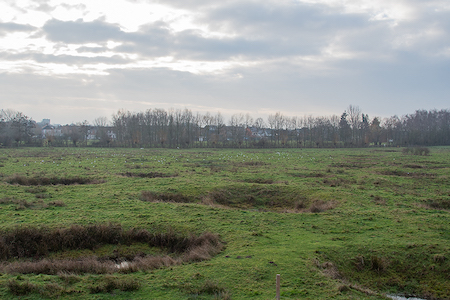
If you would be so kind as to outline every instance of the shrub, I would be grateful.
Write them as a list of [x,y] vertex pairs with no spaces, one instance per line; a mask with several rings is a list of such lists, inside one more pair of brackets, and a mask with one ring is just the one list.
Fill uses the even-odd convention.
[[230,297],[229,293],[226,289],[226,288],[210,280],[206,280],[206,281],[198,286],[195,287],[190,285],[186,285],[182,286],[186,293],[193,295],[200,295],[204,294],[209,295],[213,295],[215,299],[230,299]]
[[444,263],[445,259],[446,259],[444,255],[440,254],[436,254],[433,256],[433,260],[436,264],[437,263],[441,264]]
[[67,285],[71,285],[80,281],[81,281],[81,278],[78,276],[72,273],[64,272],[58,272],[57,274],[60,279]]
[[119,283],[119,289],[122,291],[134,291],[138,290],[141,286],[140,282],[133,278],[130,278],[126,279],[122,279]]
[[7,289],[8,287],[9,292],[16,296],[22,296],[27,295],[34,292],[38,290],[38,287],[28,281],[21,283],[17,280],[9,280],[7,284]]
[[403,154],[408,154],[413,152],[413,149],[409,148],[403,148],[402,151]]
[[132,278],[130,279],[121,278],[121,279],[111,276],[106,276],[100,283],[90,286],[89,289],[91,294],[102,293],[109,293],[116,289],[120,289],[122,291],[134,291],[139,289],[141,285],[137,280]]
[[403,154],[408,154],[424,156],[428,156],[430,153],[430,149],[426,147],[416,147],[412,148],[403,148],[402,151]]
[[371,259],[371,270],[375,271],[379,273],[386,271],[387,268],[389,264],[387,260],[385,258],[377,256],[372,256]]

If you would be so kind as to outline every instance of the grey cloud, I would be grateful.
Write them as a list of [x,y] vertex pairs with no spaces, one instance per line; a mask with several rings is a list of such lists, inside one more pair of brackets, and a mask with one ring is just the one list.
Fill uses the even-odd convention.
[[[178,34],[172,37],[178,47],[170,50],[181,56],[185,55],[190,58],[219,59],[236,56],[247,56],[247,58],[319,54],[328,45],[336,43],[341,49],[353,52],[360,52],[377,57],[396,54],[397,49],[421,52],[425,55],[432,55],[449,47],[450,35],[450,12],[446,10],[438,11],[434,9],[444,2],[435,1],[432,8],[429,3],[418,1],[410,4],[418,9],[414,21],[401,21],[394,28],[389,20],[370,21],[372,14],[350,14],[325,5],[299,3],[281,4],[252,1],[224,1],[213,5],[206,1],[192,1],[182,2],[174,0],[165,4],[190,9],[201,16],[196,21],[200,24],[206,25],[213,31],[233,33],[238,36],[232,39],[219,39],[211,38],[205,39],[200,36],[187,32]],[[407,39],[422,32],[425,33],[412,41]],[[440,37],[433,36],[432,32],[440,32]],[[400,44],[406,39],[404,45]]]
[[92,22],[84,22],[80,20],[73,22],[65,22],[51,19],[43,28],[50,40],[71,43],[100,42],[111,40],[123,42],[122,46],[117,47],[115,51],[138,53],[143,56],[150,57],[169,55],[185,59],[213,60],[222,60],[237,57],[245,57],[253,59],[282,56],[318,54],[329,43],[331,38],[341,30],[349,30],[355,27],[363,27],[368,25],[367,16],[356,15],[346,16],[328,11],[322,6],[315,6],[297,5],[293,9],[286,6],[271,6],[259,5],[253,2],[234,2],[220,7],[211,8],[198,22],[208,23],[211,29],[230,31],[238,33],[235,37],[230,38],[204,37],[200,32],[193,30],[187,30],[180,32],[173,32],[168,24],[158,22],[141,27],[137,32],[125,33],[116,25],[99,20]]
[[38,63],[55,63],[69,65],[75,65],[96,64],[100,63],[111,64],[126,64],[131,62],[131,60],[122,57],[118,55],[115,55],[111,57],[100,56],[92,57],[88,57],[68,55],[59,55],[45,54],[33,52],[24,53],[20,54],[13,54],[4,52],[0,52],[0,59],[11,61],[32,60]]
[[[221,2],[206,0],[143,0],[143,2],[156,3],[154,2],[164,5],[168,5],[177,8],[187,9],[196,11],[203,8],[208,7],[214,7],[222,4]],[[139,0],[128,0],[131,2],[142,2]]]
[[300,3],[291,5],[264,4],[259,2],[253,2],[243,1],[224,5],[207,12],[204,15],[202,21],[207,22],[212,29],[219,28],[229,29],[235,32],[254,34],[295,34],[301,31],[321,32],[325,30],[336,30],[344,28],[352,28],[360,26],[366,26],[368,17],[361,14],[343,14],[337,10],[332,10],[328,7],[324,5],[309,5]]
[[25,32],[29,31],[30,32],[36,30],[36,27],[26,24],[21,24],[10,22],[6,22],[8,23],[0,23],[0,36],[3,35],[4,35],[10,32],[15,32],[20,31]]
[[30,8],[34,10],[45,12],[51,12],[57,8],[58,6],[63,7],[69,10],[73,9],[84,10],[86,9],[86,5],[85,5],[81,3],[75,5],[71,5],[66,3],[60,3],[56,5],[52,6],[48,4],[51,1],[45,0],[32,0],[33,5],[28,8]]
[[110,50],[106,47],[93,47],[81,46],[83,47],[79,47],[75,50],[79,53],[87,53],[85,52],[94,53],[102,53]]
[[111,64],[124,64],[129,63],[132,61],[122,57],[118,55],[115,55],[111,57],[98,56],[94,57],[87,57],[67,55],[51,55],[39,54],[35,54],[31,57],[37,62],[42,63],[57,63],[69,65],[73,65],[96,64],[100,63]]
[[141,27],[138,32],[127,33],[123,35],[121,40],[124,44],[115,48],[116,51],[120,51],[144,54],[151,57],[171,55],[170,50],[173,44],[174,35],[165,22],[156,22],[151,24],[147,24]]
[[432,55],[442,50],[450,47],[450,11],[436,11],[424,10],[419,12],[418,16],[415,20],[411,21],[400,22],[392,36],[399,41],[404,41],[404,44],[399,46],[403,50],[416,51]]
[[70,5],[65,3],[61,3],[63,4],[59,4],[63,7],[67,9],[72,9],[85,10],[87,9],[86,5],[85,5],[81,3],[74,5]]
[[108,23],[98,20],[91,22],[85,22],[81,19],[76,21],[62,21],[55,19],[53,19],[46,22],[43,29],[48,39],[54,42],[59,42],[79,44],[94,42],[96,43],[103,42],[110,40],[119,40],[124,34],[118,25]]
[[38,11],[47,12],[45,13],[51,12],[57,8],[55,6],[51,6],[46,3],[42,3],[38,5],[38,6],[34,9]]
[[[234,57],[246,57],[251,59],[282,56],[318,54],[323,48],[329,44],[331,39],[338,34],[343,32],[371,26],[368,20],[368,16],[358,14],[344,15],[337,11],[331,11],[325,6],[300,5],[290,6],[273,4],[269,5],[253,2],[231,2],[203,9],[197,23],[206,24],[212,31],[234,33],[236,37],[228,38],[204,37],[196,31],[188,30],[174,34],[166,34],[163,47],[175,56],[196,59],[208,59],[212,60],[227,59]],[[141,39],[134,39],[134,47],[126,45],[131,49],[145,54],[146,48],[140,46],[145,43],[146,32],[141,32]]]
[[220,60],[229,59],[233,57],[246,54],[261,55],[268,50],[269,45],[263,44],[259,41],[252,41],[241,37],[235,38],[226,38],[222,39],[216,38],[204,38],[197,31],[187,30],[176,34],[168,31],[162,34],[155,34],[151,31],[137,33],[125,35],[125,44],[114,49],[118,51],[137,53],[147,57],[162,56],[166,56],[170,55],[182,59]]

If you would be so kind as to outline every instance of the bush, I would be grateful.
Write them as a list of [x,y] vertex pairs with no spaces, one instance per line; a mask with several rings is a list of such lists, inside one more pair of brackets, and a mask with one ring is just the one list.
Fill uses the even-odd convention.
[[141,285],[137,280],[132,278],[128,279],[123,278],[121,279],[114,277],[110,276],[106,276],[100,283],[90,286],[89,289],[91,294],[102,293],[109,293],[116,289],[123,291],[135,291],[139,289]]
[[28,281],[21,283],[17,280],[9,280],[7,284],[7,289],[8,287],[9,292],[16,296],[22,296],[27,295],[34,292],[38,290],[37,286],[33,284]]
[[430,153],[430,149],[426,147],[416,147],[412,148],[403,148],[402,151],[403,154],[409,154],[423,156],[428,156]]
[[385,258],[377,256],[372,256],[371,259],[371,270],[375,271],[379,273],[386,271],[387,267],[388,267],[389,263]]
[[185,291],[186,293],[197,296],[198,295],[205,295],[203,294],[215,296],[214,297],[214,299],[231,299],[231,297],[229,293],[226,289],[226,288],[210,280],[206,280],[205,282],[200,285],[196,287],[190,286],[191,285],[186,285],[182,287]]

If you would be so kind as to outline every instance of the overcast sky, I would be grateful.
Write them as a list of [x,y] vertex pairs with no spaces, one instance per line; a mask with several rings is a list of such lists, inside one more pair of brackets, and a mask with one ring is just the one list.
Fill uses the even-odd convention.
[[97,117],[109,117],[120,109],[137,112],[153,108],[187,108],[195,112],[220,112],[226,116],[236,113],[248,113],[255,118],[279,112],[289,116],[320,115],[339,115],[351,104],[357,106],[371,117],[401,116],[419,109],[450,109],[450,1],[446,0],[162,0],[69,0],[65,1],[29,0],[0,0],[0,108],[18,110],[38,121],[49,117],[53,123],[63,124],[87,120],[91,122]]

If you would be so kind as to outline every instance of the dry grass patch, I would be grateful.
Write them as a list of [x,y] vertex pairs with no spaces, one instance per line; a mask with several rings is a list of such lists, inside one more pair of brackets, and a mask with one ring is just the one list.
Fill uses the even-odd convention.
[[[76,225],[66,229],[57,229],[51,230],[47,228],[16,228],[0,235],[0,258],[5,261],[0,268],[0,272],[46,274],[56,275],[62,272],[76,274],[90,273],[95,274],[101,274],[119,272],[125,273],[159,268],[183,263],[207,260],[221,251],[223,246],[217,235],[210,233],[205,233],[199,236],[191,234],[180,234],[169,230],[165,232],[158,232],[135,228],[128,230],[123,230],[121,226],[116,224],[103,224],[83,227]],[[172,255],[153,256],[141,252],[125,257],[114,255],[110,257],[100,257],[94,256],[71,259],[47,259],[48,254],[60,251],[72,250],[93,249],[107,244],[120,245],[131,245],[135,243],[145,243],[152,247],[157,247]],[[12,259],[16,260],[12,262],[5,262]]]
[[15,205],[15,206],[14,210],[18,211],[22,210],[31,209],[39,209],[46,208],[49,206],[41,199],[47,197],[42,197],[38,196],[39,200],[32,201],[30,202],[26,200],[22,199],[10,198],[4,198],[0,199],[0,204],[11,204]]
[[34,177],[28,177],[21,175],[16,174],[7,178],[6,181],[11,184],[16,184],[26,186],[38,186],[61,185],[65,185],[88,184],[93,184],[104,183],[104,181],[102,180],[95,179],[77,176],[73,177],[55,177],[57,176],[49,177],[44,176]]
[[126,172],[124,173],[119,174],[126,177],[130,177],[149,178],[162,178],[175,177],[179,175],[177,174],[168,174],[157,172],[139,173]]
[[89,287],[90,292],[91,294],[104,293],[110,293],[116,289],[123,291],[134,291],[139,289],[141,285],[140,282],[133,278],[118,278],[114,276],[109,275],[104,278],[99,282]]
[[305,178],[322,178],[327,176],[327,175],[321,172],[311,172],[307,174],[302,173],[298,173],[290,174],[294,177]]
[[210,280],[207,280],[201,284],[194,286],[191,284],[185,284],[180,286],[181,290],[195,298],[202,295],[207,295],[214,296],[214,299],[231,299],[231,295],[229,291],[222,285]]
[[142,201],[153,202],[163,202],[184,203],[188,203],[193,202],[188,197],[183,195],[180,193],[158,193],[150,191],[142,191],[141,194],[140,198]]
[[318,213],[323,212],[334,208],[338,205],[337,204],[335,201],[331,200],[333,201],[314,200],[311,205],[308,209],[308,211],[314,213]]
[[356,184],[356,181],[343,178],[326,178],[323,180],[323,184],[333,187],[344,186],[352,184]]
[[444,210],[450,210],[450,198],[439,198],[435,199],[429,199],[425,202],[425,206],[431,209]]
[[373,202],[378,205],[384,205],[382,206],[386,205],[386,200],[383,198],[379,196],[370,195],[370,198],[371,196]]
[[337,287],[337,290],[342,293],[351,290],[355,290],[363,293],[367,295],[377,295],[377,293],[371,290],[349,282],[339,271],[335,264],[329,261],[321,263],[318,258],[313,259],[313,263],[320,271],[323,275],[327,277],[338,281],[339,283]]
[[232,166],[237,167],[256,167],[268,165],[268,163],[261,161],[247,161],[243,162],[232,162]]
[[59,207],[65,207],[66,205],[63,201],[57,200],[56,201],[52,201],[47,204],[48,206]]
[[266,184],[272,184],[274,183],[273,179],[255,178],[257,179],[247,179],[243,181],[247,183]]
[[45,298],[53,298],[58,297],[64,293],[69,294],[72,292],[67,290],[55,283],[48,283],[41,286],[23,280],[17,279],[15,280],[9,280],[7,284],[7,288],[9,292],[15,296],[21,297],[22,296],[26,296],[30,294],[38,294]]

